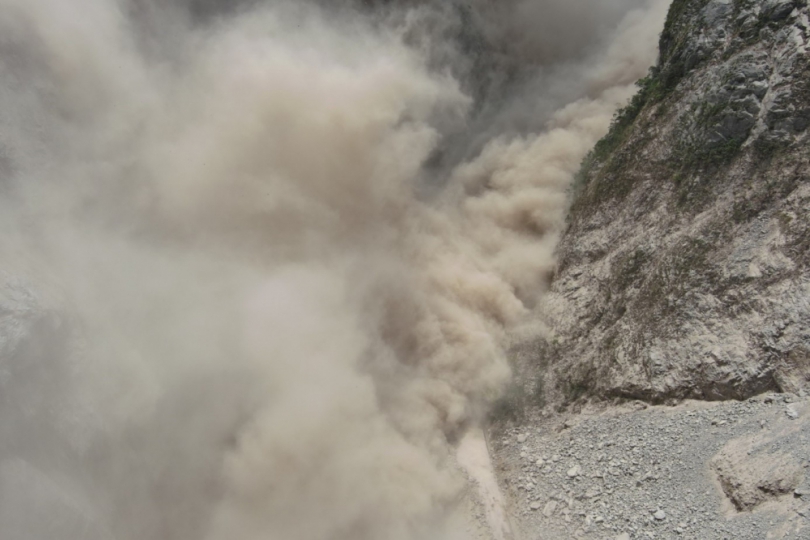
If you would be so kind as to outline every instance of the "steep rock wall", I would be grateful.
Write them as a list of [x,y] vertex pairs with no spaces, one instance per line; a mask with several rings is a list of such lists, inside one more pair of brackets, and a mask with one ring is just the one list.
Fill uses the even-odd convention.
[[680,398],[717,399],[744,398],[773,388],[800,393],[810,377],[810,160],[808,129],[810,122],[809,8],[804,0],[675,0],[660,40],[660,62],[640,84],[639,94],[617,115],[611,130],[586,160],[577,183],[568,226],[560,244],[558,268],[544,308],[553,332],[541,352],[550,365],[544,386],[563,404],[585,397],[643,399],[658,402]]

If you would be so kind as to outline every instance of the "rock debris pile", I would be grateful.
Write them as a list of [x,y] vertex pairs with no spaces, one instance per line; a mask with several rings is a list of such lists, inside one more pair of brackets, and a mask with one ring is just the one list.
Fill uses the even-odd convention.
[[766,538],[804,540],[810,535],[810,399],[789,394],[768,394],[741,402],[714,403],[689,402],[673,408],[647,406],[639,401],[611,409],[565,417],[539,416],[501,435],[493,444],[496,462],[525,540],[607,539],[713,539],[760,540]]

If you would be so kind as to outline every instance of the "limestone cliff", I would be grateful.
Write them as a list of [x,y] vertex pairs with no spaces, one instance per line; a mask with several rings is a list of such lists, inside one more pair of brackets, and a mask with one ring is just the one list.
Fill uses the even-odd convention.
[[716,399],[743,398],[771,389],[800,392],[810,378],[810,158],[809,145],[810,106],[809,11],[805,0],[674,0],[660,42],[660,61],[639,84],[639,94],[616,116],[611,131],[585,160],[575,191],[566,230],[559,247],[559,263],[545,307],[553,332],[541,355],[550,363],[545,387],[566,403],[586,397],[643,399],[658,402],[680,398]]

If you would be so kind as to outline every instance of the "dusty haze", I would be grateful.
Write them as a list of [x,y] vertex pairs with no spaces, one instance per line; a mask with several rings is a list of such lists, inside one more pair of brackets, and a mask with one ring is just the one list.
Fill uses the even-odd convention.
[[0,0],[0,248],[4,286],[0,370],[0,528],[8,539],[400,540],[465,538],[442,524],[466,484],[454,463],[453,448],[466,428],[479,422],[511,377],[504,350],[514,332],[543,332],[531,313],[554,265],[553,252],[567,203],[567,190],[582,158],[607,128],[614,110],[634,92],[632,84],[653,63],[666,0],[559,0],[379,2]]

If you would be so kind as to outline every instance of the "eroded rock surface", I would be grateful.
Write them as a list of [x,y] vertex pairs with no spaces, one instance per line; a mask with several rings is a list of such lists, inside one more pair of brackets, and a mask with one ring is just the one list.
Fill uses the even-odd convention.
[[552,335],[536,355],[551,363],[544,396],[560,404],[588,397],[641,399],[654,402],[683,399],[743,399],[767,391],[806,392],[810,379],[810,163],[808,126],[810,119],[809,9],[803,0],[675,0],[661,39],[661,62],[640,85],[640,93],[617,117],[613,129],[586,161],[559,252],[559,266],[543,312],[548,314]]

